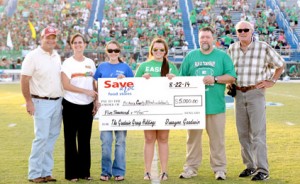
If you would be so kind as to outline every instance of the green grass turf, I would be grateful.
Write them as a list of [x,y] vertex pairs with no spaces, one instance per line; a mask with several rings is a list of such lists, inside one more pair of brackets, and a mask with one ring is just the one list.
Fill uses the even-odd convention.
[[[267,132],[268,154],[270,170],[270,178],[266,183],[278,184],[287,183],[300,183],[300,112],[300,83],[279,83],[274,87],[267,90],[267,102],[278,102],[283,104],[283,106],[267,106]],[[27,178],[28,159],[30,152],[33,136],[33,120],[26,112],[24,105],[24,100],[21,93],[19,84],[0,84],[0,91],[0,183],[11,184],[28,183]],[[203,134],[203,159],[198,176],[191,179],[182,180],[178,178],[185,160],[185,151],[186,131],[182,130],[171,131],[169,141],[170,150],[169,161],[169,180],[161,183],[170,183],[174,184],[181,183],[197,184],[214,183],[232,184],[236,183],[240,184],[252,183],[249,178],[239,178],[238,175],[245,167],[242,163],[240,152],[240,147],[237,136],[234,117],[234,110],[230,108],[227,112],[226,136],[227,168],[227,180],[223,181],[216,181],[209,165],[209,151],[207,133]],[[147,181],[143,181],[143,131],[128,131],[127,142],[127,150],[126,154],[127,162],[126,180],[120,183],[140,184],[152,182]],[[104,183],[99,180],[100,172],[100,161],[101,153],[98,126],[98,122],[94,120],[91,143],[92,151],[92,156],[91,175],[94,179],[91,183]],[[55,163],[53,174],[58,180],[58,183],[71,183],[64,179],[64,157],[63,134],[62,132],[56,144],[54,155]],[[79,183],[85,183],[82,179]],[[112,179],[109,183],[115,183]],[[10,127],[13,123],[15,126]]]

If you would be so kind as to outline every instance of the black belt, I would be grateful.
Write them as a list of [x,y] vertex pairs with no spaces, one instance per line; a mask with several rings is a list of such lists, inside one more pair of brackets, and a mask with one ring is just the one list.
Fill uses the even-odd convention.
[[40,99],[51,100],[57,100],[61,97],[54,97],[56,98],[48,97],[39,97],[41,96],[31,94],[31,97],[34,98]]
[[236,89],[239,90],[244,93],[245,92],[246,92],[250,90],[257,89],[255,85],[251,85],[253,86],[241,86],[243,87],[236,86]]

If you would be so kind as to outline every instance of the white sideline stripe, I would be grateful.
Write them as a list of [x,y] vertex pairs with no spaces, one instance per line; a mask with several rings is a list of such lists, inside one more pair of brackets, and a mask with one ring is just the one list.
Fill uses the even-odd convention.
[[294,123],[290,122],[284,122],[288,125],[291,126],[296,125]]
[[151,172],[151,184],[160,184],[159,176],[158,167],[158,156],[156,146],[155,144],[154,152],[154,156],[152,161]]
[[300,99],[300,97],[298,96],[291,95],[287,95],[279,93],[267,92],[270,94],[280,96],[288,97]]
[[7,126],[9,127],[14,127],[18,124],[12,123]]

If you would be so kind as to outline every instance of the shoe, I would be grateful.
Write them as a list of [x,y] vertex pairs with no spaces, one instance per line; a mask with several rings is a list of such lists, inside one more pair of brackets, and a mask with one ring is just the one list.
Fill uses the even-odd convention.
[[144,180],[151,180],[151,174],[148,172],[147,171],[144,175]]
[[43,178],[45,179],[44,180],[47,182],[56,182],[57,180],[51,176],[47,176]]
[[226,175],[225,172],[221,171],[217,171],[216,173],[215,171],[215,179],[218,180],[225,180],[226,179]]
[[239,177],[247,177],[253,175],[254,175],[254,174],[256,170],[253,168],[248,168],[244,170],[240,173]]
[[159,177],[161,181],[166,181],[168,178],[168,174],[165,172],[164,172],[159,176],[161,177]]
[[33,179],[29,179],[30,182],[37,183],[45,183],[48,181],[44,181],[46,180],[42,177],[40,177]]
[[73,178],[75,179],[71,179],[68,181],[73,182],[78,182],[79,181],[78,178]]
[[197,176],[197,173],[191,170],[187,170],[187,171],[182,172],[179,177],[179,178],[184,179],[193,178],[191,177]]
[[122,176],[115,176],[114,180],[117,181],[122,181],[126,179]]
[[265,173],[259,172],[257,174],[253,176],[251,180],[254,181],[266,180],[269,179],[269,175]]

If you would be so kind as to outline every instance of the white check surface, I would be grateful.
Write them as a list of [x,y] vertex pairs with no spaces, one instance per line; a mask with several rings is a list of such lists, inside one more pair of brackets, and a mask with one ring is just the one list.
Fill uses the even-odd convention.
[[204,77],[175,77],[171,80],[165,77],[153,77],[148,80],[144,78],[126,78],[122,79],[108,78],[100,78],[98,81],[98,95],[101,106],[98,112],[99,120],[99,131],[112,130],[150,130],[173,129],[205,129],[205,86],[202,81]]

